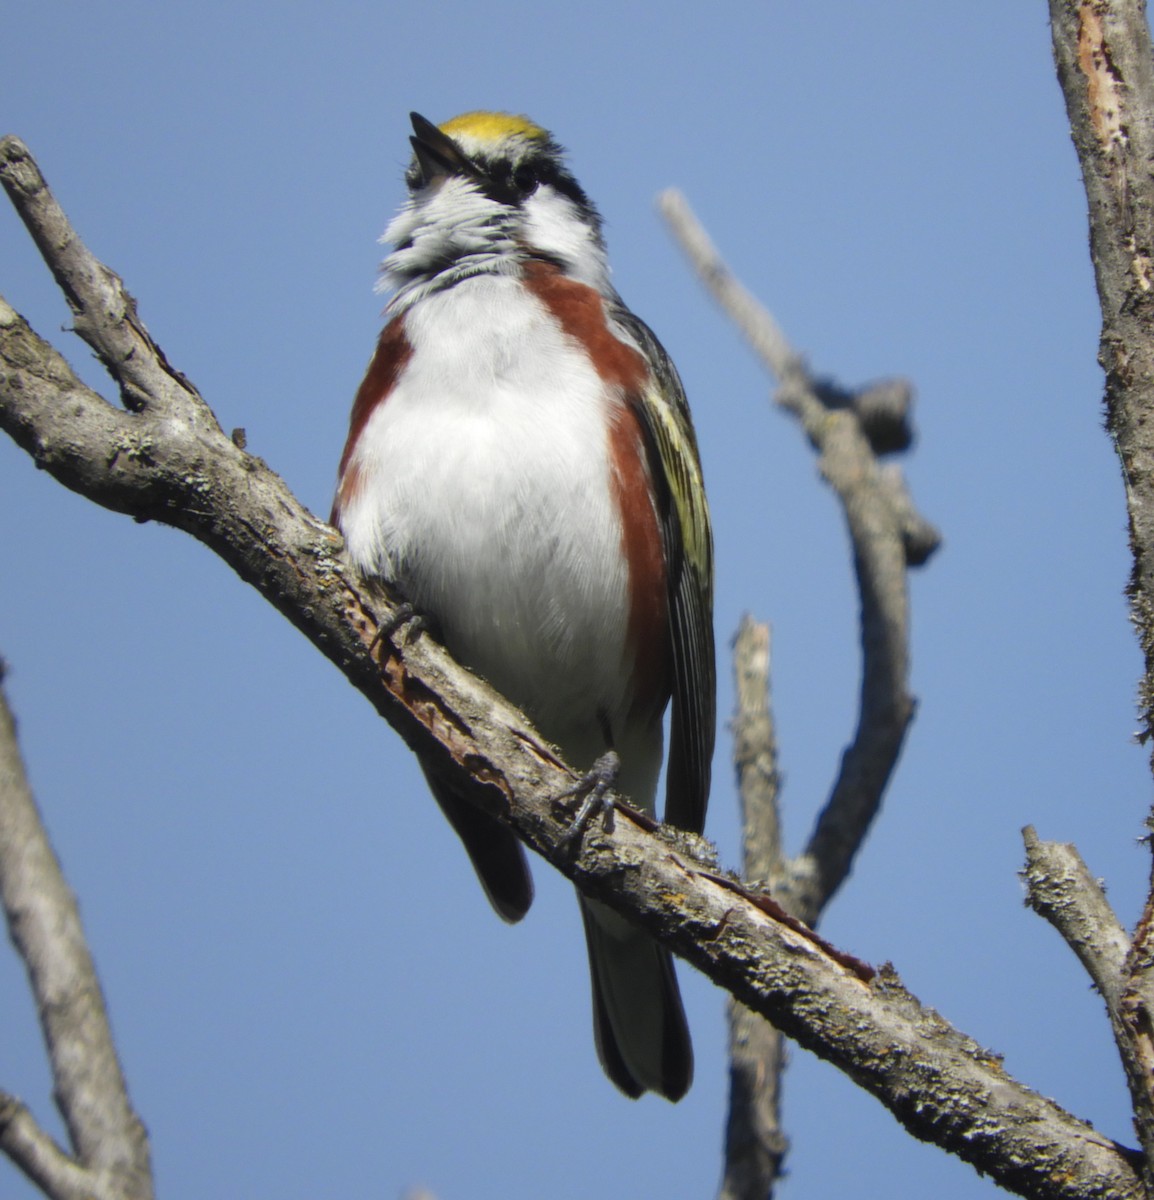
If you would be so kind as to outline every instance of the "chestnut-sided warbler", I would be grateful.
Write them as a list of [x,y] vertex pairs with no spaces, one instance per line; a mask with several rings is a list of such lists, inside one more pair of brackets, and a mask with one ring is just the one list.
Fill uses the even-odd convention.
[[[694,433],[678,372],[649,328],[626,307],[612,285],[598,213],[564,163],[561,149],[548,132],[522,116],[472,111],[437,127],[413,113],[413,159],[405,177],[410,195],[382,238],[394,247],[383,263],[382,289],[390,292],[384,329],[353,407],[332,515],[361,574],[393,583],[417,611],[428,616],[451,652],[523,709],[573,766],[587,770],[611,748],[620,758],[617,789],[635,805],[653,813],[663,754],[663,713],[672,698],[665,820],[699,833],[705,818],[715,726],[712,538]],[[581,899],[593,984],[594,1031],[599,1057],[610,1079],[631,1098],[650,1090],[677,1101],[692,1082],[692,1048],[671,958],[666,951],[600,903]],[[509,829],[462,798],[433,764],[425,764],[431,790],[461,838],[494,908],[507,921],[518,921],[532,902],[532,884],[523,850]]]

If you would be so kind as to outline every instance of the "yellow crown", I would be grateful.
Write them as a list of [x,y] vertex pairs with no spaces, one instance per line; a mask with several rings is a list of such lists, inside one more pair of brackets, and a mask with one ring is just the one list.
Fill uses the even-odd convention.
[[474,111],[459,115],[439,126],[441,131],[452,138],[465,137],[483,143],[497,143],[516,136],[534,140],[544,140],[549,137],[548,132],[522,115],[485,111]]

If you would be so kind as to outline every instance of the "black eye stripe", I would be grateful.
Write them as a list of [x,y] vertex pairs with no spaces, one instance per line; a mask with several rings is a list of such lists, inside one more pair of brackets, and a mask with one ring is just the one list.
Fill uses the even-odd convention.
[[532,157],[524,160],[513,167],[506,167],[509,186],[523,197],[532,194],[541,184],[547,184],[583,209],[589,206],[588,198],[576,180],[549,157]]
[[493,180],[517,198],[523,198],[533,193],[541,183],[553,183],[556,172],[552,163],[544,157],[531,156],[517,162],[499,161],[492,163],[488,168]]
[[591,204],[584,191],[573,177],[567,173],[560,173],[551,181],[556,190],[570,199],[581,209],[586,210],[591,208]]
[[[592,206],[586,194],[576,180],[558,161],[555,156],[545,153],[534,153],[530,151],[515,162],[508,159],[487,160],[483,154],[471,159],[477,170],[477,184],[501,203],[516,204],[533,194],[541,184],[546,184],[571,201],[582,211],[592,211]],[[418,191],[422,185],[421,173],[414,163],[406,173],[406,182],[411,192]]]

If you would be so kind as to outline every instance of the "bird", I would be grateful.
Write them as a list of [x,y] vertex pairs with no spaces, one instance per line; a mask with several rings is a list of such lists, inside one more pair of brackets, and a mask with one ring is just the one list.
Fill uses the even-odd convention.
[[[389,245],[378,288],[388,296],[379,340],[353,403],[331,516],[361,577],[390,584],[435,629],[452,655],[517,705],[572,766],[582,771],[616,761],[615,790],[653,814],[664,755],[663,713],[671,705],[664,820],[698,834],[704,826],[715,732],[712,532],[696,439],[683,387],[672,361],[648,326],[627,307],[612,284],[600,214],[575,178],[554,135],[523,115],[474,110],[438,125],[412,112],[412,158],[405,174],[408,195],[380,240]],[[591,967],[595,1048],[608,1078],[631,1099],[650,1091],[677,1102],[693,1081],[692,1045],[671,955],[607,906],[578,894]],[[510,924],[525,916],[534,894],[523,846],[507,826],[467,801],[432,759],[421,763],[430,789],[463,844],[495,912]]]

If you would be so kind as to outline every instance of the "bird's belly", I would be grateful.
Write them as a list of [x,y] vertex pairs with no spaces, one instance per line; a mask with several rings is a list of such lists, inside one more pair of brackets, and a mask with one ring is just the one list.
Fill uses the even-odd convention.
[[527,711],[545,734],[564,746],[576,739],[576,728],[603,725],[627,709],[630,662],[627,651],[628,585],[620,519],[611,485],[608,430],[612,399],[591,365],[544,322],[526,322],[522,312],[504,339],[499,327],[484,346],[444,345],[430,354],[427,329],[415,329],[413,357],[387,401],[379,406],[366,426],[357,463],[359,489],[341,517],[350,553],[362,572],[386,576],[436,621],[450,651]]

